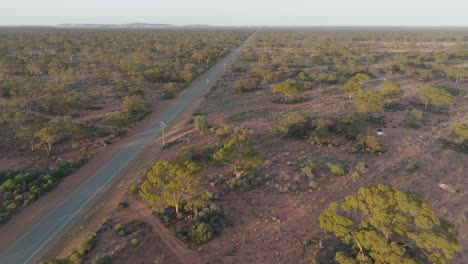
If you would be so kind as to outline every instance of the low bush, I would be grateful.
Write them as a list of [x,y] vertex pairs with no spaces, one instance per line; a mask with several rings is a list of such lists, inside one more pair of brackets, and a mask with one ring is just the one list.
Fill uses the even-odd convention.
[[138,245],[139,241],[137,238],[135,238],[131,240],[131,245],[136,247]]
[[235,130],[234,127],[234,126],[228,124],[222,123],[220,125],[219,123],[216,127],[215,133],[218,138],[223,139],[227,138],[228,137],[233,134]]
[[123,111],[117,111],[109,112],[103,115],[102,119],[102,123],[106,125],[109,125],[121,128],[128,127],[137,120],[135,118],[129,111],[121,110]]
[[207,117],[204,115],[196,115],[193,120],[195,129],[202,134],[207,130],[209,129],[209,123]]
[[249,79],[244,79],[240,80],[235,83],[235,87],[239,89],[242,92],[250,92],[258,89],[260,85],[261,82],[260,79],[254,78],[247,78]]
[[197,222],[190,226],[190,227],[187,232],[187,237],[189,242],[197,244],[202,244],[207,242],[211,240],[214,234],[213,228],[210,225],[203,222]]
[[52,166],[45,170],[21,171],[9,171],[0,173],[0,206],[0,220],[0,224],[9,220],[12,214],[29,205],[44,194],[56,187],[59,182],[65,177],[69,175],[84,164],[88,160],[90,156],[83,156],[79,159],[74,161],[60,161],[57,165]]
[[374,154],[382,153],[383,152],[383,148],[381,140],[375,136],[369,135],[363,135],[358,138],[358,144],[357,142],[358,149]]
[[339,143],[338,138],[332,133],[327,129],[321,128],[323,129],[317,129],[313,131],[309,134],[309,139],[307,140],[311,143],[319,145],[330,145],[337,146]]
[[96,234],[93,234],[79,244],[77,248],[77,252],[82,255],[84,255],[94,249],[94,248],[97,244],[98,240],[97,239]]
[[[77,247],[75,251],[66,258],[64,259],[60,259],[50,260],[42,262],[39,263],[42,264],[82,264],[84,261],[85,256],[95,248],[97,244],[98,240],[96,234],[93,234],[81,242]],[[97,259],[94,263],[98,263],[102,264],[109,263],[111,262],[97,262],[100,261],[107,261],[105,260],[99,260],[103,257]]]
[[192,146],[185,151],[181,156],[180,159],[184,161],[191,161],[199,163],[209,162],[212,161],[213,154],[218,150],[217,146],[212,145],[210,146],[202,147],[198,147]]
[[458,139],[454,142],[459,143],[468,140],[468,123],[456,123],[454,124],[453,125],[453,130],[456,135],[458,135]]
[[54,260],[42,261],[38,263],[40,264],[75,264],[73,263],[68,259],[56,259]]
[[77,252],[75,252],[70,255],[69,259],[72,264],[81,264],[83,263],[83,259],[84,259],[83,255],[82,255]]
[[422,121],[424,116],[424,112],[418,109],[413,109],[406,113],[404,121],[404,125],[407,127],[413,128],[417,128],[420,126],[420,122]]
[[230,178],[226,181],[226,185],[230,188],[232,189],[236,189],[245,190],[243,191],[251,190],[261,185],[265,182],[265,179],[254,174],[253,175],[249,174],[239,178],[235,177],[234,178]]
[[[207,194],[195,203],[185,205],[182,211],[183,217],[178,219],[190,219],[190,222],[177,233],[177,235],[188,242],[196,244],[202,244],[208,242],[215,236],[221,234],[226,221],[226,217],[222,208],[214,203],[210,202],[211,195]],[[169,219],[167,223],[169,223],[170,219],[174,219],[174,216],[167,215]]]
[[341,164],[328,162],[326,165],[332,174],[336,175],[337,176],[341,176],[345,175],[345,170],[343,166]]
[[99,259],[98,257],[94,263],[95,264],[109,264],[113,261],[111,261],[111,256],[110,256],[106,254],[107,255],[100,256]]
[[131,186],[128,192],[129,195],[133,196],[138,194],[139,190],[139,186],[135,185],[133,186]]
[[171,99],[175,97],[182,89],[176,84],[171,82],[172,83],[167,83],[163,85],[163,90],[165,100],[166,99]]
[[452,141],[444,139],[441,139],[441,142],[444,148],[452,150],[458,152],[466,154],[468,154],[468,139],[466,139],[462,141],[458,140]]
[[399,83],[390,81],[386,81],[379,85],[382,88],[381,92],[385,99],[393,99],[400,98],[404,93],[404,92],[401,88]]
[[311,129],[311,119],[308,115],[301,113],[297,112],[293,112],[286,115],[282,120],[279,126],[271,129],[270,132],[273,136],[280,137],[288,137],[301,138],[305,138]]

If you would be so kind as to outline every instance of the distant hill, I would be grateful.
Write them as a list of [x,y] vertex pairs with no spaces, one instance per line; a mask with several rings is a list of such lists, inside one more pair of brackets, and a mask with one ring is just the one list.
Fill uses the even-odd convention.
[[72,24],[68,23],[66,24],[62,24],[56,25],[56,27],[63,28],[163,28],[174,27],[174,25],[166,24],[162,24],[140,23],[118,24]]

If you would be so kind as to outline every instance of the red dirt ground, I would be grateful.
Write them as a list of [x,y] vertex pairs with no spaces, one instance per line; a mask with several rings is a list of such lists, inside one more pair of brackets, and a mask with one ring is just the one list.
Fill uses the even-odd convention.
[[[131,259],[137,263],[152,263],[164,249],[164,244],[178,244],[174,255],[167,254],[164,263],[173,263],[175,258],[185,263],[310,263],[318,255],[323,255],[330,243],[318,226],[318,217],[331,201],[342,199],[362,186],[381,183],[389,184],[421,193],[429,198],[429,203],[437,214],[452,221],[457,227],[463,250],[452,263],[463,263],[468,256],[468,229],[466,219],[468,199],[465,192],[468,186],[465,175],[468,168],[468,159],[466,155],[442,148],[438,138],[445,137],[451,133],[450,124],[468,114],[467,98],[460,99],[450,110],[454,114],[449,117],[433,114],[423,128],[417,130],[401,127],[405,111],[384,113],[387,125],[384,129],[386,135],[383,139],[386,152],[380,156],[357,154],[351,155],[346,153],[347,142],[341,147],[314,146],[301,140],[283,139],[272,139],[266,131],[277,124],[283,113],[299,109],[308,109],[322,116],[347,114],[352,108],[351,103],[342,99],[346,96],[339,92],[322,93],[316,90],[309,92],[310,100],[304,103],[291,105],[271,103],[272,98],[277,97],[267,89],[251,94],[242,94],[231,88],[222,89],[218,87],[203,102],[198,111],[206,113],[211,123],[230,119],[234,124],[253,129],[255,140],[260,151],[267,154],[268,160],[261,169],[261,176],[268,177],[266,185],[247,192],[229,190],[222,186],[214,188],[222,191],[221,203],[228,212],[229,223],[224,229],[221,235],[205,245],[192,247],[191,251],[178,242],[161,243],[143,242],[136,250],[125,252],[123,256],[116,254],[116,259]],[[126,190],[140,177],[133,177],[132,181],[119,183],[119,189],[105,198],[106,203],[83,230],[91,232],[99,227],[101,219],[111,216],[126,222],[137,218],[157,227],[159,222],[148,210],[144,202],[139,199],[126,196]],[[342,161],[351,168],[360,160],[368,165],[368,172],[356,180],[348,176],[337,177],[322,169],[313,179],[319,186],[315,189],[308,186],[309,179],[301,174],[299,164],[301,160],[312,160],[319,164],[329,157]],[[191,125],[182,122],[178,130],[172,130],[177,137],[184,134],[184,143],[176,145],[146,161],[176,158],[191,145],[205,146],[215,139],[211,132],[202,136],[192,131]],[[402,86],[408,99],[414,94],[419,82],[403,79]],[[227,172],[224,168],[208,167],[205,172],[214,182]],[[82,232],[59,256],[66,256],[87,232]],[[129,202],[131,209],[116,209],[116,202],[125,200]],[[175,237],[168,229],[162,229],[161,236],[171,240]],[[421,169],[410,171],[405,169],[412,162],[416,162]],[[286,192],[279,192],[274,185],[289,186]],[[442,183],[452,188],[448,191],[439,187]],[[461,89],[468,91],[467,85],[458,85]],[[105,243],[113,243],[114,237]],[[155,252],[151,255],[146,255],[147,251]],[[194,256],[198,256],[201,260],[197,262]],[[324,249],[316,241],[321,241]],[[96,255],[104,253],[97,250]],[[258,109],[268,109],[263,112]],[[144,171],[143,165],[140,172]]]

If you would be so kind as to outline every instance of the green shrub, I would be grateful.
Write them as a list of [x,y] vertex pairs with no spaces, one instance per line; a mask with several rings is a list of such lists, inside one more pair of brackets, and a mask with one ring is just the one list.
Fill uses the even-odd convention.
[[202,134],[207,130],[209,129],[209,124],[207,119],[205,115],[197,115],[199,116],[195,116],[193,122],[194,120],[194,125],[195,129],[201,133]]
[[146,104],[142,96],[138,95],[135,95],[131,96],[127,96],[123,98],[122,102],[125,110],[135,115],[139,113],[143,113],[148,111]]
[[77,248],[77,252],[81,255],[84,255],[94,249],[94,248],[97,244],[98,240],[97,239],[96,234],[92,234],[92,235],[80,243]]
[[456,123],[454,125],[453,123],[453,128],[454,132],[460,137],[455,141],[458,143],[460,143],[466,140],[468,140],[468,123]]
[[360,134],[367,133],[370,125],[368,120],[367,120],[365,116],[357,114],[354,114],[341,118],[337,121],[337,127],[340,127],[340,130],[335,133],[339,133],[346,138],[350,140],[354,140],[357,139]]
[[139,190],[139,186],[133,185],[135,186],[133,186],[129,189],[128,194],[132,196],[138,194]]
[[279,84],[277,84],[274,88],[275,92],[282,94],[284,98],[284,102],[296,102],[305,98],[305,96],[304,92],[296,81],[289,79]]
[[416,109],[413,109],[406,113],[404,121],[405,125],[412,128],[416,128],[420,126],[419,125],[418,122],[422,120],[424,116],[424,112],[420,110]]
[[3,183],[0,187],[0,190],[3,192],[8,192],[16,190],[17,186],[16,181],[13,179],[9,179]]
[[165,83],[163,87],[164,97],[167,99],[171,99],[175,97],[180,91],[181,90],[179,86],[177,84],[173,83]]
[[243,177],[237,178],[238,177],[231,178],[226,181],[226,184],[229,188],[234,189],[239,189],[244,190],[244,191],[253,189],[258,186],[265,182],[263,177],[259,177],[256,175],[250,175],[250,174]]
[[244,79],[240,80],[235,83],[235,87],[239,89],[243,92],[248,92],[253,91],[259,88],[260,84],[260,80],[256,78],[250,78],[248,79]]
[[328,162],[326,165],[332,174],[336,175],[337,176],[341,176],[345,175],[345,171],[344,167],[340,164],[337,164]]
[[5,210],[9,213],[10,213],[14,212],[17,208],[17,204],[13,202],[13,203],[8,204],[5,208]]
[[286,115],[282,120],[279,126],[272,129],[269,131],[275,136],[281,137],[283,136],[287,137],[302,138],[306,137],[309,132],[311,128],[311,120],[306,114],[295,112]]
[[[210,203],[209,205],[199,206],[192,210],[195,219],[199,222],[203,222],[209,224],[213,228],[214,234],[220,234],[226,221],[226,217],[222,208],[214,203]],[[204,199],[206,200],[210,198],[209,197]]]
[[94,263],[95,264],[110,264],[111,262],[111,258],[110,256],[106,254],[107,255],[100,256],[99,259],[98,257]]
[[131,125],[132,123],[136,121],[133,115],[128,111],[122,110],[124,111],[117,111],[109,112],[103,115],[102,119],[102,123],[107,125],[111,125],[117,127],[127,127]]
[[358,142],[358,147],[362,150],[374,154],[383,152],[383,148],[381,140],[375,136],[370,135],[367,135],[359,137]]
[[131,240],[131,245],[133,246],[137,246],[139,242],[140,241],[136,238],[135,238]]
[[216,136],[221,139],[224,139],[228,137],[234,133],[234,126],[228,124],[222,123],[218,125],[217,126],[215,132]]
[[213,228],[208,224],[201,222],[196,222],[188,229],[187,236],[188,240],[193,243],[198,244],[202,244],[207,242],[211,240],[213,236],[214,232]]
[[400,98],[404,93],[400,86],[400,84],[396,82],[388,81],[386,81],[379,85],[383,88],[382,89],[381,92],[385,99],[393,99]]
[[309,134],[309,138],[308,141],[315,144],[320,145],[325,145],[329,144],[334,146],[338,145],[338,138],[327,129],[323,128],[319,129],[317,129]]
[[115,230],[119,231],[123,229],[123,227],[122,223],[119,223],[115,225],[114,228]]
[[191,161],[199,163],[212,161],[212,157],[215,152],[217,151],[218,147],[214,146],[209,146],[202,148],[198,148],[194,146],[192,146],[186,150],[181,156],[180,159],[183,161]]
[[77,252],[76,252],[72,254],[71,254],[69,258],[71,263],[74,264],[79,264],[83,263],[83,259],[84,259],[83,255],[82,255]]
[[42,261],[38,263],[40,264],[74,264],[68,259],[54,259],[56,260],[52,260]]

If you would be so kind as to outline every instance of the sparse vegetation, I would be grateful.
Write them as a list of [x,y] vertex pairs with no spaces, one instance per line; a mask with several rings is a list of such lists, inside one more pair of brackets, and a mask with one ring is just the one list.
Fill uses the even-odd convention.
[[[467,152],[466,119],[466,29],[373,29],[261,28],[254,36],[232,65],[227,66],[223,76],[205,96],[193,117],[193,122],[174,132],[184,134],[170,142],[158,158],[173,160],[152,182],[149,177],[159,160],[148,170],[143,186],[126,187],[129,193],[123,200],[121,196],[111,202],[113,213],[122,214],[124,221],[112,226],[112,236],[118,236],[119,243],[106,247],[114,250],[112,257],[119,261],[130,256],[137,262],[158,260],[167,253],[168,261],[173,259],[172,250],[138,255],[152,240],[140,237],[125,221],[129,212],[145,202],[151,206],[167,229],[173,232],[207,263],[226,259],[244,263],[256,262],[359,263],[447,263],[462,261],[465,257],[460,248],[468,242],[463,234],[457,239],[456,229],[465,223],[466,214],[462,207],[467,201],[462,189],[466,165],[463,158]],[[172,61],[169,53],[163,61],[155,60],[148,64],[177,64],[172,67],[146,67],[142,77],[137,73],[124,80],[115,92],[118,102],[126,96],[140,96],[149,109],[162,98],[175,97],[200,70],[200,65],[211,65],[216,60],[202,56],[207,45],[202,43],[198,54]],[[54,153],[58,153],[63,144],[74,139],[66,136],[54,146]],[[105,254],[99,250],[85,257],[84,261],[92,261]],[[117,201],[129,201],[130,209],[117,211]],[[112,127],[101,120],[87,123],[105,129]],[[428,200],[413,192],[397,189],[403,187],[423,193]],[[327,203],[329,207],[318,217],[315,213]],[[179,199],[172,199],[178,190],[187,193]],[[204,170],[190,170],[186,164],[195,164]],[[423,86],[430,86],[438,91],[423,92]],[[115,107],[114,111],[131,113],[124,108]],[[221,233],[227,224],[232,234]],[[436,217],[435,211],[453,222]],[[185,53],[185,47],[179,47],[175,53]],[[132,121],[118,129],[122,130],[137,121]],[[26,140],[22,144],[28,148],[32,144]],[[80,124],[72,112],[72,118],[74,123]],[[368,186],[373,183],[382,183],[386,185]],[[138,192],[142,198],[130,196]],[[320,224],[305,226],[307,222]],[[14,95],[13,90],[3,93]]]

